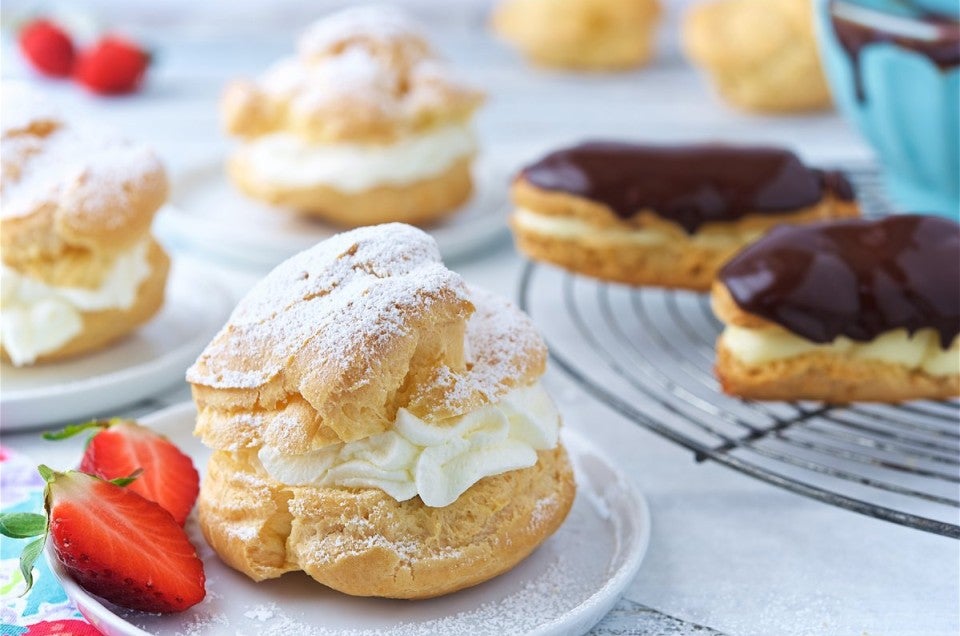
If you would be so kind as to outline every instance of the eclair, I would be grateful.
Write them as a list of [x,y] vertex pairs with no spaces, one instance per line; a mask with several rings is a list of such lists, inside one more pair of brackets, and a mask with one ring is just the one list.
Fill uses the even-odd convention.
[[500,36],[518,49],[534,63],[548,67],[594,71],[622,70],[643,65],[654,55],[656,40],[656,29],[661,13],[660,1],[653,0],[501,0],[493,15],[493,26]]
[[385,224],[341,233],[281,264],[251,290],[187,374],[198,410],[195,434],[213,450],[199,495],[199,521],[208,542],[227,564],[258,582],[300,569],[322,584],[350,595],[401,598],[430,598],[480,583],[514,567],[558,528],[570,509],[575,491],[571,467],[558,437],[560,415],[539,381],[545,367],[546,347],[530,320],[509,302],[468,285],[442,264],[435,241],[422,231],[403,224]]
[[934,216],[903,215],[874,220],[848,220],[797,227],[781,226],[738,254],[722,268],[712,291],[713,310],[725,326],[717,342],[716,373],[725,392],[750,399],[781,400],[819,400],[832,403],[868,401],[893,403],[912,399],[946,399],[960,394],[960,224]]
[[154,214],[166,200],[168,185],[163,167],[150,149],[122,138],[116,131],[69,119],[26,88],[5,86],[3,90],[0,232],[2,279],[0,286],[0,355],[16,366],[56,360],[102,348],[150,319],[162,305],[170,261],[149,231]]
[[719,267],[730,256],[775,225],[808,223],[815,220],[856,216],[860,213],[850,184],[842,174],[809,168],[792,153],[779,148],[719,145],[658,146],[613,142],[591,142],[555,151],[521,170],[514,180],[511,193],[515,208],[510,221],[518,248],[530,258],[558,265],[574,272],[613,282],[708,291]]
[[235,81],[227,87],[220,106],[226,131],[240,139],[240,146],[229,161],[228,174],[237,187],[252,198],[348,227],[395,221],[425,224],[450,214],[469,198],[472,191],[471,164],[477,149],[469,120],[484,98],[480,92],[458,81],[437,56],[417,27],[398,11],[385,7],[350,8],[316,22],[300,37],[297,56],[281,60],[255,81]]
[[829,108],[831,97],[819,56],[813,22],[814,9],[812,0],[712,0],[692,6],[683,21],[682,42],[686,56],[709,75],[721,96],[730,103],[750,111],[784,113]]

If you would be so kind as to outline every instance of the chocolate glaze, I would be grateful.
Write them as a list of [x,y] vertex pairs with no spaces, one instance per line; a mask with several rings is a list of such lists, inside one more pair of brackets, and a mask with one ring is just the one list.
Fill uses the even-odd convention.
[[904,328],[911,332],[930,327],[938,331],[942,347],[948,348],[960,331],[960,224],[935,216],[903,215],[876,220],[857,219],[800,226],[779,226],[732,258],[720,271],[719,277],[741,309],[769,320],[806,339],[825,344],[842,335],[857,341],[868,341],[887,331]]
[[[865,98],[860,57],[863,49],[870,44],[881,43],[890,43],[925,56],[941,69],[944,70],[960,66],[960,22],[945,16],[931,13],[919,14],[909,19],[922,22],[936,28],[937,37],[930,39],[922,39],[900,35],[876,29],[831,13],[831,21],[838,41],[849,57],[852,63],[857,98],[862,102]],[[831,9],[837,4],[837,0],[831,0]]]
[[521,177],[538,188],[564,192],[604,204],[620,217],[628,219],[642,209],[650,209],[658,215],[679,224],[692,234],[703,224],[716,221],[732,221],[752,213],[786,213],[817,204],[828,190],[841,199],[853,200],[853,190],[843,174],[809,169],[790,151],[769,147],[744,147],[715,144],[680,146],[657,146],[610,142],[588,142],[552,153],[521,171]]

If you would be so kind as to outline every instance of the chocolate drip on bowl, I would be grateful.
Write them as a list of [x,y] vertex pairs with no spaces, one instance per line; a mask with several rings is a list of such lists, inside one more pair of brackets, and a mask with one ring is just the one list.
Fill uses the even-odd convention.
[[921,13],[911,16],[900,16],[882,13],[847,2],[831,0],[830,7],[832,25],[838,41],[850,59],[853,70],[857,99],[862,102],[866,100],[861,57],[864,49],[870,45],[887,43],[924,56],[943,71],[960,66],[960,22],[949,17],[930,13]]

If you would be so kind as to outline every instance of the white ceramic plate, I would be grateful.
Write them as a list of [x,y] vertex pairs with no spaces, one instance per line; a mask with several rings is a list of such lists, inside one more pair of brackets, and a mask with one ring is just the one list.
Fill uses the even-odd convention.
[[[244,197],[227,179],[222,164],[216,163],[183,173],[175,182],[170,204],[158,215],[158,233],[177,242],[223,259],[258,269],[270,269],[289,257],[318,243],[343,229]],[[445,261],[461,259],[478,253],[506,236],[507,230],[509,171],[480,159],[475,168],[475,192],[471,200],[447,219],[425,229],[435,237]]]
[[175,262],[168,280],[165,304],[153,319],[134,333],[103,350],[64,361],[21,368],[4,363],[0,369],[0,416],[3,431],[7,432],[67,421],[80,421],[92,415],[105,415],[184,381],[185,371],[226,320],[235,302],[219,280],[197,266],[185,266]]
[[[558,532],[512,571],[483,584],[445,597],[417,602],[350,597],[322,587],[301,573],[289,573],[278,579],[257,584],[222,564],[203,539],[194,515],[186,526],[205,564],[208,596],[202,603],[181,614],[155,615],[121,609],[86,593],[64,574],[49,549],[46,557],[71,598],[86,617],[107,636],[157,634],[228,634],[292,636],[411,636],[420,634],[507,635],[565,635],[585,633],[610,610],[637,572],[650,538],[650,515],[644,499],[605,455],[568,429],[563,438],[576,470],[578,493],[570,515]],[[201,472],[210,453],[191,434],[196,413],[190,403],[159,412],[141,420],[169,437],[192,457]]]

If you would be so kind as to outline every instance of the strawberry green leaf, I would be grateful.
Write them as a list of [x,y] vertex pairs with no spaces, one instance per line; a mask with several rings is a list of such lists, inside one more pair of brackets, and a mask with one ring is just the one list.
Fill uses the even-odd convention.
[[111,422],[104,420],[92,420],[87,422],[68,425],[59,431],[46,432],[41,435],[43,439],[51,441],[63,440],[77,435],[82,432],[95,428],[102,429],[109,427]]
[[47,520],[45,515],[34,513],[0,513],[0,534],[7,537],[14,538],[28,538],[42,535],[46,530]]
[[33,541],[27,544],[21,554],[20,561],[20,570],[23,576],[26,586],[24,591],[21,596],[25,595],[32,588],[33,582],[33,568],[36,561],[43,549],[46,536],[44,536]]
[[117,478],[108,481],[113,484],[121,487],[125,487],[137,479],[143,472],[143,468],[139,468],[129,475],[130,476]]
[[38,465],[38,471],[43,479],[48,483],[52,481],[58,473],[52,469],[45,465]]

